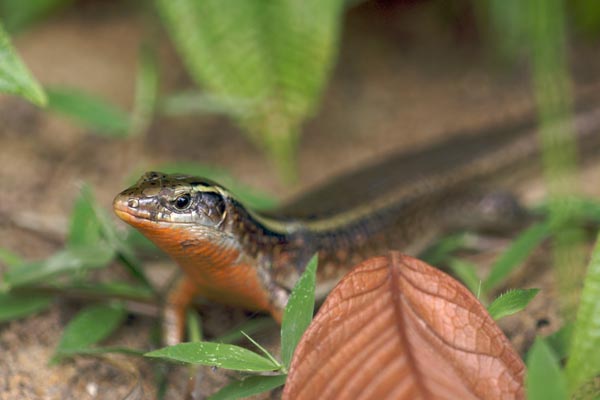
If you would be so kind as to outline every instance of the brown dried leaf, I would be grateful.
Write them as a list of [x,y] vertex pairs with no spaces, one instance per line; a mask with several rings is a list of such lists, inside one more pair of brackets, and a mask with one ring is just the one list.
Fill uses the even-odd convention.
[[301,340],[293,357],[283,399],[478,399],[524,399],[523,383],[525,368],[523,362],[511,346],[508,340],[476,298],[456,280],[423,262],[396,252],[392,252],[386,257],[373,258],[362,263],[346,276],[331,293]]

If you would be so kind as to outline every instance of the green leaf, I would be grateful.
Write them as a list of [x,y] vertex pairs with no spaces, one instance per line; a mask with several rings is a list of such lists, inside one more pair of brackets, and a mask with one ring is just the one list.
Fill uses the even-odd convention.
[[62,349],[60,355],[62,357],[69,357],[77,355],[89,355],[114,354],[121,354],[137,356],[143,356],[146,351],[127,347],[108,346],[106,347],[88,347],[68,349]]
[[171,361],[177,361],[192,364],[197,364],[217,367],[241,371],[270,371],[277,370],[279,366],[270,361],[270,360],[244,348],[238,346],[227,344],[208,342],[195,342],[191,343],[183,343],[153,351],[145,354],[145,356],[150,357],[160,358]]
[[144,45],[140,50],[136,80],[134,106],[131,114],[130,135],[134,135],[144,133],[148,128],[151,122],[155,108],[158,88],[158,69],[156,57],[153,49],[149,45]]
[[530,400],[567,400],[567,395],[565,378],[560,368],[557,357],[543,339],[537,338],[527,356],[527,374],[526,378],[527,398]]
[[202,332],[202,323],[201,319],[196,311],[190,308],[188,309],[186,318],[187,326],[188,337],[191,342],[201,342],[203,337]]
[[0,248],[0,263],[2,263],[10,267],[19,264],[24,263],[24,261],[21,256],[17,255],[17,254],[10,251],[8,249]]
[[493,265],[490,273],[483,283],[483,289],[484,293],[488,293],[502,283],[515,268],[523,262],[534,250],[551,232],[551,228],[549,222],[542,222],[533,225],[518,236],[510,246],[498,259]]
[[114,251],[116,251],[119,258],[130,274],[140,282],[148,289],[155,293],[157,292],[146,275],[142,267],[133,250],[127,242],[117,230],[109,217],[100,209],[96,209],[96,215],[100,224],[101,231],[109,246]]
[[288,375],[276,375],[274,376],[250,376],[243,379],[232,383],[226,386],[214,394],[208,397],[208,400],[230,400],[248,397],[271,390],[283,385]]
[[454,252],[467,246],[469,242],[470,235],[465,233],[459,233],[457,234],[450,235],[442,239],[419,255],[419,258],[431,265],[437,265],[443,262]]
[[600,235],[596,243],[584,282],[571,345],[570,356],[568,360],[566,369],[570,392],[574,391],[581,385],[591,378],[600,374],[600,300],[600,256]]
[[[116,282],[96,283],[97,282],[88,283],[84,283],[54,284],[50,286],[52,288],[65,293],[65,294],[74,293],[94,298],[117,298],[143,302],[154,300],[154,293],[146,287],[135,286],[125,282]],[[32,289],[36,289],[35,285]]]
[[218,96],[208,93],[204,93],[196,91],[186,91],[170,95],[164,99],[161,105],[162,112],[167,115],[176,116],[196,113],[219,114],[223,114],[231,116],[242,116],[250,112],[255,103],[246,99],[236,99]]
[[244,184],[222,169],[216,168],[190,163],[171,163],[158,166],[154,169],[166,173],[176,173],[202,177],[210,179],[224,186],[229,190],[247,206],[254,210],[260,210],[271,209],[277,206],[278,203],[275,197],[264,192],[250,187]]
[[48,98],[49,99],[48,106],[51,110],[71,118],[81,124],[99,134],[114,137],[123,137],[127,136],[130,125],[129,117],[127,113],[102,99],[72,88],[56,87],[51,88],[47,88]]
[[95,210],[95,205],[93,201],[93,195],[91,189],[88,185],[83,185],[81,189],[80,194],[76,200],[72,211],[67,244],[72,247],[94,245],[101,239],[100,225]]
[[46,95],[40,85],[34,79],[27,68],[16,53],[11,44],[8,36],[0,23],[0,92],[21,96],[38,106],[45,106],[47,101]]
[[539,289],[514,289],[506,292],[495,299],[492,304],[488,307],[488,311],[494,320],[498,320],[502,318],[516,313],[523,310],[536,295],[539,291]]
[[278,370],[284,370],[285,368],[284,366],[280,364],[270,352],[256,341],[244,332],[241,333],[246,337],[247,341],[248,340],[264,354],[270,361],[278,366]]
[[477,275],[477,269],[475,265],[469,262],[455,258],[453,258],[448,261],[448,264],[453,273],[457,276],[470,291],[475,294],[479,297],[479,293],[481,286],[481,279]]
[[574,329],[574,323],[568,323],[563,326],[557,331],[551,334],[544,338],[547,344],[551,347],[552,351],[556,354],[557,358],[562,361],[568,357],[572,340],[573,333]]
[[126,316],[126,311],[122,304],[117,303],[109,305],[105,304],[89,306],[78,313],[69,323],[65,329],[54,354],[59,357],[64,355],[85,349],[94,344],[106,338],[111,334],[119,327]]
[[291,294],[283,315],[281,331],[281,355],[284,366],[289,367],[294,351],[302,336],[312,320],[314,311],[315,299],[316,272],[318,261],[318,255],[315,253],[309,262],[304,272],[296,284]]
[[184,1],[156,0],[164,22],[190,73],[196,82],[217,98],[235,99],[254,104],[244,115],[233,115],[250,137],[268,152],[283,172],[291,173],[301,123],[314,112],[320,94],[332,65],[336,51],[341,17],[344,7],[344,0],[332,0],[324,2],[317,0],[267,1],[261,0],[241,0],[224,2],[219,0]]
[[31,295],[21,296],[10,293],[0,293],[0,322],[8,321],[24,317],[41,311],[49,307],[52,301],[52,297],[40,295]]
[[8,31],[13,32],[18,31],[56,11],[72,3],[72,0],[2,0],[0,3],[0,16],[5,23]]
[[30,262],[13,266],[4,274],[4,284],[8,287],[16,287],[44,282],[49,278],[62,273],[71,273],[91,269],[95,269],[104,267],[114,258],[114,251],[105,244],[100,242],[92,246],[83,246],[75,248],[67,248],[42,261]]

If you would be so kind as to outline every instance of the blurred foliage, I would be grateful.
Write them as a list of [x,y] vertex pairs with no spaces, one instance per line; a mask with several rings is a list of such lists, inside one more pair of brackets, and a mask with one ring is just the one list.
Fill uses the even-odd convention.
[[0,0],[0,17],[4,23],[8,31],[12,33],[16,32],[25,28],[31,24],[45,17],[58,10],[62,9],[71,4],[74,0]]
[[0,93],[7,93],[21,96],[31,102],[39,106],[44,106],[47,100],[46,96],[42,88],[35,80],[14,50],[12,46],[8,35],[0,23]]
[[[157,0],[153,3],[130,2],[144,13],[153,4],[179,52],[192,77],[200,87],[201,92],[185,92],[161,98],[157,95],[158,73],[153,55],[147,51],[142,52],[137,75],[135,102],[128,118],[124,112],[93,95],[70,89],[58,91],[52,109],[67,115],[97,133],[123,137],[145,132],[152,121],[155,105],[159,105],[158,111],[171,115],[193,112],[208,112],[225,114],[237,121],[250,139],[266,151],[276,165],[280,175],[291,181],[296,174],[295,160],[302,124],[315,113],[319,103],[319,98],[336,57],[344,9],[366,2],[362,0],[288,1],[240,0],[221,2],[214,0]],[[566,21],[576,31],[591,36],[600,32],[600,3],[594,0],[558,0],[542,1],[498,0],[447,2],[437,0],[445,26],[465,24],[465,14],[474,13],[481,35],[489,34],[500,53],[515,58],[530,53],[533,68],[563,64],[549,61],[551,47],[555,46],[558,51],[555,55],[563,54]],[[78,3],[71,0],[0,0],[0,17],[10,32],[20,31],[49,15]],[[0,90],[23,95],[38,104],[43,104],[42,90],[16,91],[0,87]],[[535,21],[544,21],[542,26]]]
[[286,178],[293,179],[295,172],[295,155],[301,123],[314,112],[318,98],[333,63],[337,48],[341,17],[344,0],[312,1],[293,0],[287,1],[242,0],[225,2],[214,0],[197,1],[189,0],[156,0],[163,20],[191,74],[198,84],[224,102],[245,102],[251,104],[241,112],[231,113],[254,141],[266,150]]

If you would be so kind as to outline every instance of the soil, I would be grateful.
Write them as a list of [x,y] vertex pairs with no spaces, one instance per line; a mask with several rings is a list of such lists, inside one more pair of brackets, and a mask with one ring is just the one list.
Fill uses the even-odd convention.
[[[525,65],[499,67],[493,52],[471,33],[455,32],[442,25],[426,1],[412,6],[383,6],[376,2],[363,5],[346,14],[339,58],[316,115],[305,124],[299,152],[299,181],[294,187],[283,184],[274,168],[229,119],[222,116],[200,115],[179,118],[157,117],[146,136],[123,141],[95,136],[64,118],[35,108],[18,98],[0,95],[0,246],[30,259],[44,258],[63,246],[70,211],[82,183],[90,183],[101,206],[109,211],[113,196],[125,187],[131,174],[165,162],[190,161],[226,168],[240,181],[287,199],[335,175],[404,148],[420,148],[447,136],[512,120],[535,110]],[[55,16],[14,38],[15,46],[36,77],[45,85],[69,85],[95,93],[125,108],[131,108],[138,50],[146,31],[144,18],[119,2],[85,2],[80,6]],[[48,364],[65,325],[84,303],[63,299],[41,314],[0,326],[0,399],[123,399],[131,390],[141,398],[157,397],[153,367],[147,361],[118,356],[102,359],[81,357],[55,365]],[[524,351],[537,331],[550,332],[559,322],[551,274],[541,272],[529,286],[546,287],[548,295],[536,299],[523,317],[503,322],[517,348]],[[592,44],[579,44],[569,51],[577,91],[600,84],[600,57]],[[165,38],[160,49],[162,93],[172,93],[192,85],[175,53]],[[150,317],[132,317],[108,343],[148,349],[155,322]],[[211,305],[205,313],[208,329],[217,332],[219,324],[247,318],[243,312]],[[191,372],[184,367],[171,367],[166,399],[182,398]],[[198,391],[208,394],[225,383],[230,373],[206,369]],[[543,196],[543,186],[537,180],[518,190],[527,202]],[[598,165],[581,172],[584,183],[599,178]],[[272,348],[276,347],[275,328],[257,338]],[[150,269],[159,269],[169,261],[159,256],[149,260]],[[585,185],[590,194],[600,195],[597,185]],[[534,270],[549,270],[543,265],[533,265]],[[115,268],[105,273],[118,274]]]

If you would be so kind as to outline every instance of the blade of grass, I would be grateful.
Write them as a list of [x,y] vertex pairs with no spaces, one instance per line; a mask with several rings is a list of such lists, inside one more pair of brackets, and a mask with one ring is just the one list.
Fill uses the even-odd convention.
[[202,329],[202,324],[201,319],[196,311],[192,309],[188,309],[186,314],[187,330],[188,337],[191,342],[201,342],[203,338]]
[[432,265],[438,265],[446,260],[454,252],[465,247],[469,241],[469,235],[464,233],[460,233],[445,237],[433,246],[425,250],[419,257],[421,259]]
[[276,388],[282,386],[285,382],[287,375],[276,375],[274,376],[250,376],[238,381],[233,382],[223,388],[214,394],[208,397],[208,400],[230,400],[244,398],[259,394]]
[[[469,262],[455,258],[451,258],[448,262],[448,264],[453,273],[460,279],[467,288],[479,298],[480,293],[479,292],[481,285],[481,279],[477,275],[477,269],[475,265]],[[484,293],[482,297],[487,298],[487,293]]]
[[143,270],[141,264],[135,255],[133,249],[128,245],[127,241],[123,239],[112,222],[104,212],[95,206],[96,213],[101,229],[103,236],[107,241],[110,247],[116,252],[118,257],[130,274],[140,282],[148,289],[154,293],[158,293]]
[[290,364],[294,351],[302,336],[312,320],[314,311],[315,299],[316,272],[318,261],[318,255],[314,254],[310,260],[305,270],[292,291],[283,315],[281,331],[281,357],[284,365],[288,368]]
[[126,316],[126,309],[119,303],[107,304],[93,305],[86,308],[81,311],[69,322],[64,331],[60,341],[55,351],[54,361],[57,361],[69,353],[79,352],[84,350],[90,346],[106,338],[111,334],[119,327]]
[[90,355],[115,354],[120,354],[143,357],[147,350],[143,350],[125,347],[119,347],[116,346],[112,347],[89,347],[69,349],[65,349],[61,350],[60,357],[71,357],[77,355]]
[[42,107],[46,105],[47,101],[47,97],[39,83],[34,79],[25,65],[16,53],[11,43],[8,35],[4,30],[0,23],[0,92],[21,96],[36,105]]
[[136,78],[135,95],[133,110],[131,114],[131,122],[129,135],[143,134],[148,128],[151,122],[156,104],[158,85],[158,67],[155,53],[153,48],[146,44],[141,47],[139,54]]
[[203,113],[233,115],[242,115],[249,112],[254,105],[251,100],[230,98],[194,91],[187,91],[170,95],[161,103],[161,111],[166,115],[176,116],[181,115]]
[[581,294],[580,305],[577,314],[569,358],[567,363],[566,370],[570,392],[573,393],[576,389],[590,378],[600,374],[600,304],[598,300],[600,296],[600,235],[596,243],[584,282],[584,286]]
[[21,0],[2,0],[0,3],[0,15],[5,23],[7,30],[13,33],[21,30],[27,27],[31,24],[45,17],[54,12],[64,8],[72,3],[73,0],[29,0],[25,1]]
[[527,396],[528,400],[564,400],[568,398],[567,394],[565,378],[560,368],[557,357],[543,339],[537,338],[527,356],[527,374],[526,378]]
[[512,289],[496,298],[488,308],[488,311],[494,320],[498,320],[502,318],[516,313],[523,310],[539,292],[539,289]]
[[22,257],[8,250],[9,249],[0,248],[0,263],[2,263],[10,267],[15,265],[24,263],[25,262]]
[[194,342],[192,343],[183,343],[153,351],[145,354],[146,357],[159,358],[170,361],[204,365],[241,371],[253,371],[258,372],[278,370],[279,366],[268,359],[242,347],[233,345],[209,342]]
[[569,355],[574,329],[574,323],[568,323],[563,326],[557,331],[550,335],[544,338],[546,342],[551,348],[556,355],[559,361],[566,359]]
[[[248,335],[246,333],[242,332],[245,338],[249,341],[256,347],[273,363],[278,365],[279,366],[278,370],[284,370],[285,367],[278,362],[273,355],[269,352],[262,346],[252,338]],[[283,372],[287,373],[287,370]]]
[[111,299],[109,298],[125,299],[134,301],[145,302],[157,301],[152,291],[145,287],[137,286],[124,282],[112,281],[114,282],[96,283],[97,282],[90,283],[82,282],[80,283],[54,284],[50,286],[32,286],[31,289],[34,290],[39,289],[43,291],[46,287],[67,294],[78,294],[82,297],[88,296],[92,298]]
[[266,329],[278,327],[275,321],[270,317],[264,317],[260,318],[254,318],[247,321],[243,324],[220,336],[214,339],[215,342],[226,343],[231,343],[236,342],[242,340],[245,336],[241,333],[243,332],[249,335],[253,335],[256,333],[266,330]]
[[104,244],[100,242],[92,246],[83,246],[75,248],[67,248],[42,261],[30,262],[13,266],[4,275],[4,287],[17,287],[39,283],[47,283],[48,279],[59,274],[79,272],[85,270],[102,268],[108,265],[114,256],[114,251]]
[[89,186],[84,184],[81,189],[80,193],[75,202],[71,215],[69,232],[67,241],[67,245],[73,247],[97,244],[101,237],[100,224],[97,218],[94,206],[92,190]]
[[49,296],[37,295],[20,296],[10,293],[0,293],[0,322],[4,322],[25,317],[32,314],[39,312],[49,307],[52,302],[53,298]]
[[502,283],[516,267],[518,267],[551,232],[551,228],[549,223],[545,221],[533,225],[527,229],[517,237],[509,247],[494,263],[488,276],[483,283],[483,289],[484,293],[488,293]]
[[113,137],[123,137],[127,136],[130,126],[129,115],[124,111],[98,97],[89,94],[77,89],[61,87],[50,87],[46,89],[48,94],[48,108],[53,111],[66,116],[74,120],[98,134]]

